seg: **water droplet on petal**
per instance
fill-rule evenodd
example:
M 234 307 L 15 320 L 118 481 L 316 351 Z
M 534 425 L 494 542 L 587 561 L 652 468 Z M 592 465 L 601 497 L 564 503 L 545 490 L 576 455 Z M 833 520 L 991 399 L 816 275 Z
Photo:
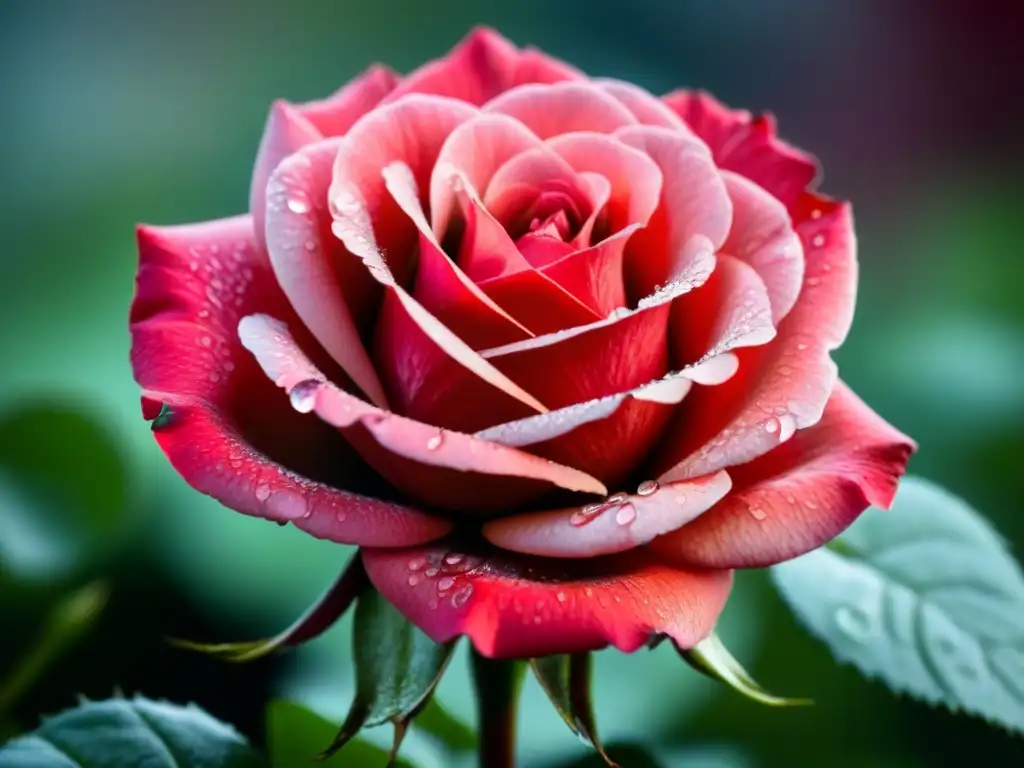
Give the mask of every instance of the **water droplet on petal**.
M 636 493 L 640 496 L 649 496 L 655 493 L 659 490 L 659 483 L 654 480 L 648 480 L 641 483 L 638 487 Z
M 749 508 L 749 512 L 752 517 L 759 522 L 765 520 L 767 517 L 767 513 L 759 507 L 753 506 Z
M 622 492 L 618 492 L 609 497 L 608 498 L 606 503 L 609 505 L 613 505 L 620 504 L 628 500 L 629 496 L 627 493 Z
M 615 522 L 621 526 L 625 526 L 629 525 L 635 521 L 637 516 L 635 508 L 630 504 L 626 504 L 621 506 L 616 514 Z
M 765 431 L 769 433 L 769 434 L 773 434 L 779 431 L 779 423 L 777 419 L 773 418 L 767 421 L 764 426 Z
M 416 571 L 422 569 L 426 564 L 426 558 L 422 557 L 418 557 L 410 560 L 408 564 L 408 568 L 412 571 Z
M 265 502 L 269 498 L 271 491 L 269 485 L 263 484 L 259 484 L 255 490 L 255 496 L 258 501 Z
M 558 592 L 556 596 L 556 599 L 560 602 L 564 603 L 567 599 L 567 595 L 563 592 Z
M 451 553 L 444 558 L 444 562 L 448 565 L 457 565 L 465 559 L 465 555 L 458 553 Z
M 438 568 L 432 566 L 425 571 L 425 576 L 432 578 L 437 576 L 439 572 Z
M 454 593 L 451 597 L 450 602 L 453 608 L 460 608 L 466 604 L 472 595 L 473 591 L 472 585 L 466 584 Z
M 307 379 L 296 384 L 289 392 L 289 396 L 292 407 L 299 413 L 309 413 L 315 408 L 316 402 L 316 395 L 323 383 L 316 379 Z
M 812 245 L 816 247 L 822 247 L 825 243 L 825 237 L 821 234 L 817 234 L 812 240 Z
M 609 506 L 605 501 L 584 506 L 573 512 L 570 518 L 570 524 L 576 527 L 584 526 L 593 520 L 606 510 Z
M 413 574 L 408 577 L 408 585 L 412 587 L 416 586 L 420 582 L 421 578 L 418 574 Z
M 427 442 L 426 446 L 428 450 L 433 451 L 441 447 L 444 439 L 442 431 L 438 431 L 438 433 L 430 438 Z
M 815 220 L 820 219 L 822 215 L 822 211 L 819 209 L 813 209 L 810 213 L 810 217 Z
M 309 205 L 306 201 L 296 198 L 290 198 L 287 202 L 288 209 L 294 213 L 299 214 L 307 213 L 310 209 Z
M 450 576 L 445 576 L 437 580 L 436 586 L 439 592 L 444 592 L 452 588 L 455 583 L 455 579 Z

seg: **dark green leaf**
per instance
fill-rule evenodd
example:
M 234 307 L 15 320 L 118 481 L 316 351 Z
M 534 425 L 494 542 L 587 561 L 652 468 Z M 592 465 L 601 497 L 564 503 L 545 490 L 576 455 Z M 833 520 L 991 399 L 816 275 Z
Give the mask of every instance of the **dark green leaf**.
M 46 720 L 33 732 L 10 741 L 0 752 L 0 768 L 175 768 L 255 768 L 266 764 L 262 759 L 232 727 L 216 720 L 195 706 L 184 707 L 138 698 L 85 703 Z
M 62 577 L 88 562 L 117 541 L 122 533 L 127 503 L 127 477 L 122 459 L 111 437 L 88 416 L 61 406 L 31 405 L 0 418 L 0 577 L 33 580 Z
M 880 678 L 894 689 L 955 710 L 961 709 L 1018 731 L 1024 731 L 1024 575 L 997 532 L 969 506 L 926 480 L 905 479 L 890 513 L 872 508 L 830 546 L 773 568 L 775 584 L 803 623 L 842 660 L 851 662 L 868 676 Z
M 412 624 L 375 590 L 371 588 L 360 594 L 356 606 L 353 629 L 353 649 L 356 677 L 356 694 L 348 715 L 328 753 L 338 750 L 363 728 L 391 722 L 395 727 L 395 751 L 399 745 L 409 722 L 429 698 L 442 675 L 455 644 L 438 645 Z
M 797 706 L 809 704 L 808 700 L 780 698 L 769 693 L 762 688 L 732 655 L 717 636 L 712 634 L 689 650 L 680 650 L 680 655 L 692 666 L 703 674 L 726 684 L 743 695 L 759 703 L 770 706 Z
M 307 765 L 314 766 L 365 768 L 383 768 L 389 764 L 389 752 L 360 739 L 352 739 L 340 751 L 320 762 L 314 762 L 325 746 L 333 740 L 337 731 L 337 726 L 301 705 L 291 702 L 278 700 L 270 703 L 267 712 L 267 730 L 268 748 L 273 768 L 300 768 Z M 415 768 L 407 759 L 400 759 L 393 764 L 398 768 Z
M 95 582 L 78 590 L 59 602 L 50 615 L 39 637 L 24 657 L 16 663 L 12 671 L 0 684 L 0 716 L 6 713 L 13 705 L 66 649 L 80 638 L 91 626 L 105 605 L 109 595 L 109 587 L 101 582 Z
M 589 653 L 551 656 L 531 660 L 530 664 L 536 677 L 556 709 L 570 729 L 584 742 L 594 747 L 604 762 L 613 768 L 617 768 L 617 764 L 609 758 L 602 745 L 598 735 L 592 707 L 590 687 L 591 669 L 591 658 Z

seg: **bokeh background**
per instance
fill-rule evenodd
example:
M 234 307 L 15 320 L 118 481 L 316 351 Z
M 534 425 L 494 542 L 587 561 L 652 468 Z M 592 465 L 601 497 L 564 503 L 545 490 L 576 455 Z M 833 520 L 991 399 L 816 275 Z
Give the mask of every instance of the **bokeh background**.
M 133 290 L 135 222 L 175 223 L 229 215 L 245 209 L 252 161 L 270 100 L 318 98 L 376 59 L 404 72 L 445 51 L 475 23 L 493 24 L 518 43 L 538 45 L 592 73 L 629 79 L 660 93 L 685 84 L 707 88 L 731 105 L 776 112 L 784 137 L 818 155 L 826 170 L 823 191 L 855 200 L 862 270 L 858 315 L 850 338 L 837 356 L 844 376 L 879 412 L 922 443 L 910 471 L 939 481 L 992 517 L 1019 553 L 1024 547 L 1024 252 L 1024 65 L 1020 45 L 1024 6 L 1019 0 L 517 0 L 231 1 L 44 0 L 0 5 L 0 329 L 0 678 L 35 648 L 55 603 L 70 590 L 99 577 L 112 587 L 109 605 L 92 626 L 41 652 L 53 658 L 7 712 L 8 722 L 31 727 L 39 715 L 71 705 L 79 692 L 98 699 L 118 688 L 182 702 L 194 700 L 260 741 L 266 700 L 284 694 L 340 718 L 353 691 L 346 622 L 299 652 L 240 668 L 167 647 L 165 634 L 212 640 L 256 638 L 289 624 L 332 578 L 349 556 L 343 548 L 231 512 L 189 490 L 164 461 L 141 418 L 128 362 L 127 310 Z M 1024 764 L 1024 742 L 980 723 L 896 697 L 833 659 L 796 625 L 762 573 L 743 574 L 720 631 L 735 653 L 772 691 L 815 698 L 814 708 L 777 711 L 759 707 L 695 675 L 668 651 L 599 654 L 596 685 L 598 719 L 607 742 L 645 749 L 670 766 L 931 766 Z M 523 766 L 591 764 L 532 683 L 523 707 Z M 451 711 L 468 719 L 472 712 L 464 663 L 456 659 L 438 694 Z M 425 765 L 442 764 L 414 734 L 408 750 Z

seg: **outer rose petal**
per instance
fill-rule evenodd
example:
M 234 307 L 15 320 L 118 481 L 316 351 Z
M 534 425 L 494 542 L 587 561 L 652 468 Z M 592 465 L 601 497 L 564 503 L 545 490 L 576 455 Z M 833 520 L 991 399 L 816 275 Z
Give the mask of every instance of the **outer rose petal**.
M 592 81 L 603 91 L 614 97 L 630 110 L 641 124 L 658 126 L 689 134 L 693 133 L 685 122 L 669 107 L 656 97 L 645 90 L 628 82 L 604 78 L 599 78 Z
M 837 379 L 837 369 L 829 353 L 841 345 L 850 327 L 855 302 L 857 271 L 852 216 L 849 205 L 808 193 L 794 207 L 794 218 L 807 258 L 804 286 L 795 307 L 780 325 L 773 343 L 736 352 L 741 362 L 738 375 L 720 387 L 695 389 L 680 408 L 666 436 L 657 465 L 663 481 L 704 475 L 717 469 L 751 461 L 789 439 L 795 431 L 817 424 Z
M 798 433 L 790 442 L 749 463 L 729 470 L 735 485 L 733 492 L 694 522 L 657 540 L 651 545 L 660 555 L 686 566 L 705 568 L 738 568 L 761 567 L 784 561 L 821 546 L 847 528 L 870 504 L 888 509 L 910 456 L 916 444 L 884 421 L 839 381 L 819 423 Z
M 361 338 L 360 330 L 366 331 L 380 300 L 381 290 L 358 259 L 348 252 L 331 231 L 331 218 L 326 209 L 333 164 L 341 140 L 331 139 L 308 146 L 283 161 L 268 182 L 267 247 L 277 280 L 296 313 L 319 342 L 353 381 L 375 404 L 386 407 L 387 403 L 382 386 Z
M 585 493 L 605 493 L 604 485 L 585 474 L 517 450 L 468 435 L 442 430 L 374 407 L 327 382 L 323 373 L 304 355 L 283 324 L 265 315 L 250 315 L 241 320 L 238 331 L 242 342 L 255 356 L 267 377 L 288 392 L 295 408 L 314 414 L 340 430 L 366 460 L 395 486 L 427 502 L 447 509 L 478 510 L 522 504 L 554 486 Z
M 276 283 L 265 255 L 256 245 L 249 215 L 229 219 L 168 228 L 139 229 L 140 266 L 131 317 L 133 373 L 143 390 L 144 416 L 156 418 L 162 402 L 172 409 L 154 424 L 154 435 L 175 468 L 193 488 L 240 512 L 282 522 L 293 521 L 299 528 L 316 528 L 316 534 L 342 543 L 399 546 L 432 540 L 451 530 L 451 523 L 403 506 L 337 489 L 335 483 L 365 484 L 365 469 L 334 431 L 314 421 L 304 420 L 288 407 L 240 344 L 234 331 L 241 314 L 266 309 L 298 322 Z
M 705 92 L 677 91 L 664 97 L 665 103 L 684 119 L 697 135 L 705 141 L 711 149 L 719 167 L 739 173 L 755 182 L 790 207 L 815 179 L 818 169 L 814 158 L 794 148 L 777 138 L 774 118 L 770 115 L 751 116 L 749 112 L 729 109 Z
M 666 635 L 683 648 L 690 648 L 712 632 L 732 585 L 731 571 L 682 571 L 662 565 L 642 551 L 570 562 L 493 552 L 480 556 L 467 555 L 460 549 L 439 546 L 401 550 L 363 549 L 363 561 L 371 581 L 386 599 L 437 643 L 467 634 L 478 651 L 488 657 L 519 658 L 597 650 L 610 644 L 627 653 L 639 649 L 657 635 Z
M 509 41 L 493 30 L 479 27 L 472 32 L 445 57 L 427 64 L 407 76 L 390 96 L 389 101 L 411 93 L 433 94 L 457 98 L 475 105 L 481 105 L 495 96 L 516 86 L 528 83 L 550 83 L 574 79 L 583 79 L 583 75 L 570 66 L 538 51 L 529 49 L 520 51 Z
M 385 67 L 373 66 L 326 99 L 294 105 L 282 100 L 276 101 L 272 106 L 257 155 L 250 191 L 250 210 L 256 222 L 256 239 L 262 245 L 264 241 L 264 214 L 266 198 L 266 184 L 271 174 L 283 159 L 304 146 L 326 137 L 342 136 L 357 119 L 374 107 L 394 87 L 397 77 Z
M 710 508 L 727 494 L 731 486 L 729 475 L 724 471 L 706 477 L 663 485 L 648 495 L 634 494 L 621 496 L 621 501 L 608 501 L 598 505 L 525 513 L 499 519 L 483 525 L 482 534 L 487 540 L 503 549 L 531 555 L 561 558 L 586 558 L 630 550 L 648 543 L 657 536 L 676 530 Z
M 483 106 L 484 111 L 502 113 L 518 119 L 540 138 L 545 139 L 567 133 L 579 131 L 594 131 L 600 133 L 611 133 L 619 128 L 639 122 L 621 102 L 587 82 L 566 82 L 552 85 L 524 85 L 500 94 Z

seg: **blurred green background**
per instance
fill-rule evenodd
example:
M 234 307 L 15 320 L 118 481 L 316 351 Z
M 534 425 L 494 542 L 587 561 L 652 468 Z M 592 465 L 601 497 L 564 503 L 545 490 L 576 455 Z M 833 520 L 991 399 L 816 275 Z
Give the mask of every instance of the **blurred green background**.
M 22 727 L 74 702 L 76 692 L 102 698 L 116 689 L 200 704 L 260 741 L 264 705 L 272 695 L 286 694 L 340 718 L 352 690 L 346 622 L 299 652 L 240 668 L 167 647 L 164 634 L 207 640 L 247 639 L 289 624 L 334 576 L 350 554 L 343 548 L 230 512 L 189 490 L 165 462 L 142 420 L 128 362 L 127 312 L 133 289 L 135 222 L 167 224 L 229 215 L 244 210 L 254 153 L 271 99 L 301 100 L 325 95 L 376 59 L 404 72 L 450 48 L 473 24 L 488 22 L 520 44 L 535 44 L 594 74 L 629 79 L 659 93 L 684 85 L 707 88 L 731 105 L 776 112 L 784 137 L 819 156 L 826 170 L 823 191 L 855 200 L 862 270 L 858 315 L 851 337 L 837 356 L 844 376 L 869 403 L 922 444 L 910 471 L 937 480 L 988 514 L 1020 552 L 1024 544 L 1024 311 L 1021 244 L 1024 240 L 1024 67 L 1018 50 L 1024 7 L 1019 1 L 893 0 L 532 0 L 218 1 L 44 0 L 0 5 L 0 150 L 5 178 L 0 196 L 0 492 L 0 678 L 30 648 L 57 598 L 100 574 L 113 585 L 112 601 L 95 626 L 19 697 L 9 717 Z M 931 766 L 1024 764 L 1024 742 L 983 724 L 906 701 L 832 661 L 827 651 L 797 627 L 762 573 L 742 574 L 720 631 L 735 653 L 769 689 L 818 701 L 806 710 L 765 710 L 696 676 L 666 649 L 629 656 L 603 652 L 597 661 L 596 706 L 606 742 L 635 745 L 660 754 L 668 766 Z M 530 683 L 523 706 L 523 766 L 572 766 L 587 755 Z M 472 711 L 465 666 L 458 658 L 440 688 L 442 702 L 467 719 Z M 413 736 L 409 751 L 431 766 L 430 745 Z

